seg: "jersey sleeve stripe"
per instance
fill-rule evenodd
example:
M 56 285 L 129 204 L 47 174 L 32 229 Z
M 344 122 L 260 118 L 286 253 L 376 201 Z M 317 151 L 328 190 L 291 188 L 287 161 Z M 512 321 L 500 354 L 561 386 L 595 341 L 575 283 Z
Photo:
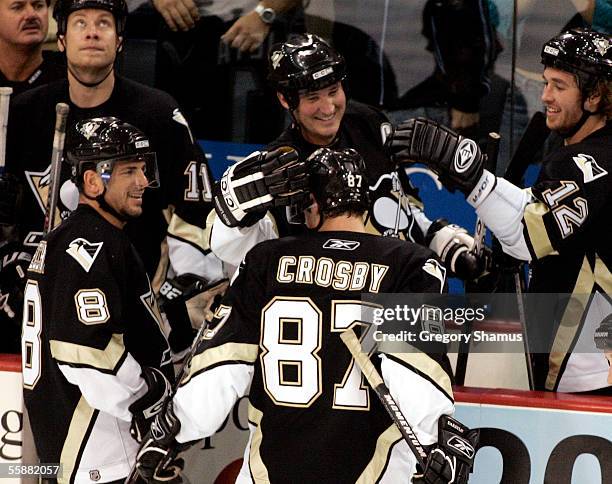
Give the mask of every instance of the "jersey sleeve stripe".
M 385 356 L 391 360 L 405 367 L 428 381 L 439 390 L 454 404 L 454 400 L 451 381 L 449 376 L 440 365 L 432 358 L 426 354 L 421 352 L 415 352 L 413 353 L 385 353 Z
M 209 253 L 211 251 L 209 241 L 210 237 L 211 225 L 208 224 L 204 230 L 185 221 L 175 213 L 173 213 L 168 228 L 168 235 L 171 237 L 184 242 L 192 246 L 205 254 Z
M 551 254 L 556 253 L 549 238 L 543 218 L 545 214 L 549 212 L 548 208 L 543 202 L 529 203 L 525 208 L 524 217 L 530 247 L 531 247 L 536 258 L 539 259 Z
M 58 484 L 73 482 L 73 474 L 78 467 L 79 460 L 87 441 L 87 436 L 97 413 L 87 402 L 84 397 L 81 397 L 76 407 L 71 420 L 63 448 L 61 454 L 60 461 L 63 467 L 62 472 L 62 477 L 58 479 Z
M 50 346 L 52 357 L 59 362 L 70 365 L 91 367 L 105 372 L 116 373 L 127 353 L 124 344 L 122 334 L 113 334 L 105 349 L 101 350 L 87 346 L 56 340 L 50 340 Z
M 379 480 L 384 473 L 389 463 L 392 449 L 402 438 L 398 428 L 395 424 L 391 424 L 377 439 L 374 455 L 363 471 L 356 482 L 356 484 L 366 484 L 375 482 L 379 482 Z
M 259 350 L 259 345 L 240 343 L 226 343 L 220 346 L 206 349 L 203 353 L 198 354 L 194 356 L 191 362 L 189 371 L 180 383 L 181 386 L 186 384 L 194 376 L 221 364 L 232 364 L 236 363 L 243 364 L 245 363 L 252 364 L 256 361 Z
M 261 421 L 263 418 L 263 412 L 262 412 L 256 408 L 249 402 L 248 409 L 248 420 L 256 428 L 252 433 L 249 452 L 249 466 L 251 473 L 254 482 L 270 482 L 268 471 L 261 457 L 260 449 L 263 438 L 261 427 Z

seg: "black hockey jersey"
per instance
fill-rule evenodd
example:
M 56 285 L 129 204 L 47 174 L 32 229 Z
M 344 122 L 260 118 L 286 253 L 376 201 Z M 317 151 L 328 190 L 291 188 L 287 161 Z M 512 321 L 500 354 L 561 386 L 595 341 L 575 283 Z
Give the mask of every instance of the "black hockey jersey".
M 40 462 L 63 464 L 63 476 L 58 482 L 107 482 L 127 477 L 139 446 L 129 433 L 131 415 L 127 407 L 146 392 L 147 386 L 141 375 L 141 367 L 148 366 L 161 369 L 171 381 L 173 376 L 169 349 L 154 295 L 140 259 L 125 233 L 109 223 L 90 207 L 82 204 L 66 221 L 40 243 L 29 269 L 24 298 L 25 312 L 22 339 L 24 397 Z
M 382 146 L 393 128 L 383 113 L 372 107 L 349 99 L 336 139 L 328 148 L 339 150 L 350 148 L 356 149 L 363 158 L 365 163 L 371 202 L 366 221 L 368 232 L 387 235 L 393 232 L 395 228 L 399 194 L 399 187 L 394 187 L 393 176 L 396 167 Z M 409 197 L 410 205 L 402 208 L 399 219 L 399 234 L 401 238 L 419 243 L 424 243 L 424 230 L 414 218 L 414 212 L 422 212 L 422 204 L 418 196 L 418 191 L 410 183 L 406 175 L 398 170 L 399 177 L 398 182 Z M 283 146 L 291 146 L 305 159 L 320 147 L 307 142 L 301 134 L 299 128 L 294 123 L 274 141 L 267 146 L 268 150 Z M 300 233 L 304 228 L 289 225 L 286 220 L 285 208 L 272 210 L 279 232 L 279 236 Z
M 436 292 L 445 290 L 445 269 L 428 249 L 401 240 L 351 232 L 319 232 L 298 237 L 287 237 L 260 243 L 248 253 L 238 275 L 217 312 L 218 324 L 204 334 L 186 376 L 181 382 L 174 400 L 174 409 L 182 424 L 177 441 L 185 442 L 213 434 L 220 426 L 236 399 L 245 394 L 250 386 L 249 424 L 251 432 L 244 464 L 237 482 L 323 482 L 327 483 L 378 482 L 408 482 L 414 467 L 414 459 L 396 428 L 365 381 L 339 336 L 345 329 L 359 326 L 364 306 L 361 294 Z M 378 354 L 373 358 L 392 393 L 424 445 L 437 441 L 437 420 L 441 414 L 453 412 L 450 371 L 445 354 L 430 355 L 416 351 L 412 353 Z
M 607 385 L 608 362 L 602 353 L 594 349 L 593 337 L 594 331 L 604 317 L 612 311 L 612 196 L 611 158 L 612 148 L 612 123 L 608 122 L 606 126 L 594 132 L 579 143 L 560 148 L 544 160 L 539 179 L 531 191 L 536 201 L 526 206 L 524 218 L 524 235 L 532 257 L 532 275 L 529 292 L 570 294 L 584 306 L 578 309 L 574 304 L 559 308 L 549 317 L 540 316 L 530 329 L 533 338 L 552 342 L 549 361 L 540 378 L 546 377 L 546 388 L 550 390 L 569 391 L 593 390 Z
M 26 244 L 35 244 L 42 230 L 49 183 L 50 163 L 54 131 L 56 102 L 69 103 L 68 127 L 81 120 L 101 116 L 114 116 L 140 129 L 149 138 L 152 150 L 156 152 L 160 178 L 160 188 L 146 190 L 143 199 L 143 214 L 137 219 L 130 221 L 126 227 L 126 231 L 141 256 L 148 274 L 152 278 L 158 266 L 161 254 L 161 244 L 168 232 L 174 239 L 188 242 L 188 246 L 200 252 L 204 256 L 209 253 L 207 238 L 200 235 L 210 208 L 202 200 L 202 175 L 207 170 L 203 154 L 191 138 L 188 125 L 174 100 L 166 93 L 117 76 L 110 99 L 95 108 L 81 108 L 70 102 L 67 80 L 54 82 L 26 92 L 15 98 L 11 104 L 7 137 L 7 171 L 15 174 L 25 186 L 22 214 L 22 234 Z M 78 193 L 69 179 L 69 169 L 64 165 L 56 220 L 64 219 L 76 206 Z M 193 270 L 195 265 L 193 260 L 184 263 Z M 198 273 L 210 279 L 209 274 Z M 178 273 L 187 272 L 176 269 Z
M 25 91 L 57 80 L 66 78 L 66 66 L 64 54 L 56 51 L 42 51 L 43 61 L 29 77 L 23 81 L 9 81 L 0 70 L 0 86 L 7 86 L 13 89 L 12 95 L 15 96 Z

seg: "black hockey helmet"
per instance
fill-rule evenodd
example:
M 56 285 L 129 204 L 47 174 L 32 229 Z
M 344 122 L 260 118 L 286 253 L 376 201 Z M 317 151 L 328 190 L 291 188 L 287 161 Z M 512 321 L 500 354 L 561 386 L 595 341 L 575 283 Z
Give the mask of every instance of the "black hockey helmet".
M 53 10 L 53 17 L 57 23 L 57 35 L 65 35 L 68 17 L 73 12 L 84 9 L 100 9 L 108 11 L 115 17 L 117 35 L 122 36 L 124 31 L 128 12 L 127 5 L 125 0 L 57 0 Z
M 324 213 L 336 209 L 347 209 L 359 211 L 365 211 L 369 204 L 369 192 L 364 161 L 360 154 L 354 149 L 334 150 L 327 148 L 319 148 L 308 158 L 310 178 L 310 190 L 319 205 L 320 210 Z
M 598 80 L 612 80 L 612 37 L 596 31 L 581 29 L 573 29 L 555 37 L 544 44 L 541 55 L 542 64 L 569 72 L 577 76 L 578 85 L 584 95 L 593 88 Z
M 67 133 L 65 160 L 71 167 L 73 181 L 79 186 L 82 180 L 82 174 L 89 169 L 95 170 L 106 184 L 110 179 L 114 164 L 117 162 L 137 159 L 146 163 L 146 175 L 149 181 L 149 187 L 159 187 L 159 179 L 155 153 L 151 150 L 149 140 L 139 129 L 114 117 L 101 117 L 82 120 L 73 125 Z
M 276 44 L 271 47 L 268 61 L 268 80 L 273 88 L 282 93 L 292 110 L 298 107 L 300 93 L 315 91 L 329 86 L 344 79 L 346 74 L 345 59 L 331 45 L 317 35 L 307 34 L 294 34 L 284 43 Z

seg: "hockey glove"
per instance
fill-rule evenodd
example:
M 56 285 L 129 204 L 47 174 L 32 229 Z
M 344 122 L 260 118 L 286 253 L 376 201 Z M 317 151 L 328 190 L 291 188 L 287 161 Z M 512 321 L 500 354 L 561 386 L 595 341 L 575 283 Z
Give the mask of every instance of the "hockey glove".
M 130 428 L 130 433 L 136 441 L 141 442 L 148 431 L 154 418 L 162 409 L 164 403 L 171 393 L 171 387 L 170 383 L 160 370 L 149 367 L 143 367 L 141 375 L 145 380 L 148 388 L 145 394 L 129 406 L 129 410 L 133 416 Z
M 474 459 L 479 438 L 479 429 L 471 430 L 458 421 L 444 414 L 438 421 L 438 442 L 429 454 L 424 472 L 420 475 L 414 476 L 413 482 L 421 484 L 466 484 L 473 467 Z
M 183 460 L 176 458 L 179 452 L 188 446 L 181 446 L 174 440 L 180 429 L 180 423 L 173 411 L 171 400 L 156 417 L 151 426 L 150 433 L 138 453 L 136 459 L 136 469 L 139 475 L 148 483 L 160 483 L 177 484 L 182 482 L 181 473 L 183 466 Z
M 194 296 L 204 291 L 208 284 L 207 280 L 194 274 L 186 273 L 171 279 L 166 279 L 160 288 L 159 293 L 159 299 L 160 309 L 164 309 L 169 304 L 181 302 L 185 302 Z
M 483 173 L 485 157 L 481 152 L 477 144 L 472 140 L 459 135 L 450 129 L 435 122 L 424 118 L 417 118 L 402 122 L 396 126 L 392 135 L 388 137 L 385 145 L 392 155 L 395 163 L 410 162 L 419 162 L 427 164 L 430 169 L 438 174 L 440 180 L 449 191 L 454 192 L 455 188 L 463 192 L 466 196 L 473 190 Z
M 308 197 L 308 184 L 307 167 L 306 162 L 298 160 L 298 154 L 293 148 L 283 147 L 270 152 L 264 151 L 256 151 L 243 160 L 227 169 L 220 181 L 216 183 L 213 189 L 213 196 L 216 212 L 226 226 L 233 227 L 246 227 L 254 224 L 262 217 L 268 209 L 274 206 L 285 206 L 295 203 L 300 203 Z
M 482 276 L 490 269 L 492 258 L 491 250 L 484 246 L 481 254 L 477 254 L 473 251 L 474 245 L 474 238 L 466 232 L 467 230 L 454 224 L 449 224 L 447 220 L 442 218 L 434 221 L 428 230 L 426 237 L 426 243 L 440 258 L 446 267 L 452 271 L 457 277 L 463 280 L 470 281 L 477 279 Z

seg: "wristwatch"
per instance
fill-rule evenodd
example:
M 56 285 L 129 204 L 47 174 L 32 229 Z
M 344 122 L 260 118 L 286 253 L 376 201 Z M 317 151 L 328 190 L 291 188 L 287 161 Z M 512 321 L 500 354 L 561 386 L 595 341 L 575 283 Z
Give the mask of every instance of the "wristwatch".
M 273 23 L 276 17 L 276 12 L 272 8 L 266 7 L 260 3 L 255 7 L 254 11 L 258 14 L 260 18 L 264 23 L 269 25 Z

